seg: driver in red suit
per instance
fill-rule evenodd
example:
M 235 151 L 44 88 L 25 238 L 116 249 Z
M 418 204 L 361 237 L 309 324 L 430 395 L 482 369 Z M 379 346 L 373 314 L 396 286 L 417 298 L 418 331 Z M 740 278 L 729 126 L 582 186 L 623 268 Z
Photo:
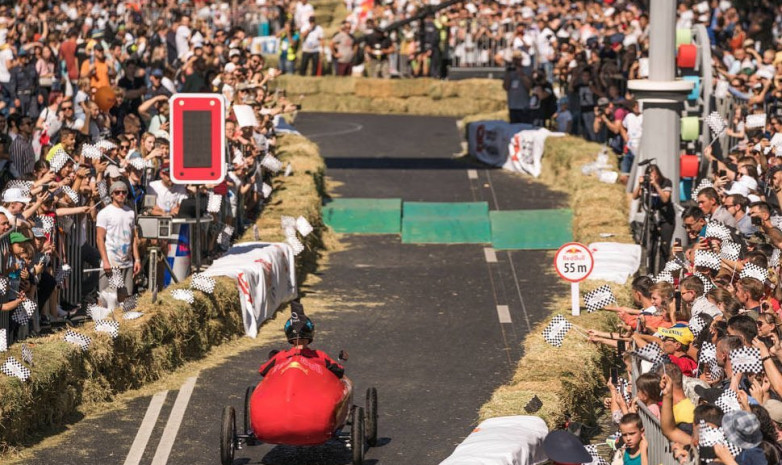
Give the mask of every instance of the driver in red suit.
M 332 359 L 324 352 L 319 350 L 315 350 L 308 347 L 312 341 L 314 336 L 314 325 L 310 319 L 304 314 L 302 305 L 298 302 L 291 303 L 291 316 L 286 323 L 284 329 L 287 338 L 292 347 L 284 351 L 271 351 L 269 360 L 260 367 L 259 372 L 262 377 L 266 375 L 275 365 L 275 364 L 293 356 L 298 355 L 308 358 L 321 360 L 326 368 L 336 376 L 341 379 L 344 375 L 344 367 Z

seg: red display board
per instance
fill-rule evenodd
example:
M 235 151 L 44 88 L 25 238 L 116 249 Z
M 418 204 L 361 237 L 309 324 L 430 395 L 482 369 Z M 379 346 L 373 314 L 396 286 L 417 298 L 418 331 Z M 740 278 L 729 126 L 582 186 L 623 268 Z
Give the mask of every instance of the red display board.
M 170 157 L 172 182 L 179 184 L 217 184 L 223 181 L 226 174 L 226 164 L 224 160 L 225 146 L 225 102 L 220 94 L 176 94 L 170 98 L 170 122 L 171 148 Z

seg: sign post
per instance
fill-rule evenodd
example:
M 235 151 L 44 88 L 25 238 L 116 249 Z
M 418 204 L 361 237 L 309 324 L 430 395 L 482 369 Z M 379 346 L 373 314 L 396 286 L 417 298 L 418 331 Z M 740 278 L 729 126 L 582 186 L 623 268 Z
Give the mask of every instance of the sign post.
M 564 244 L 559 248 L 555 255 L 554 261 L 555 269 L 561 278 L 571 283 L 571 313 L 574 317 L 580 315 L 580 305 L 579 282 L 587 278 L 592 272 L 594 265 L 594 260 L 591 252 L 585 245 L 574 242 Z

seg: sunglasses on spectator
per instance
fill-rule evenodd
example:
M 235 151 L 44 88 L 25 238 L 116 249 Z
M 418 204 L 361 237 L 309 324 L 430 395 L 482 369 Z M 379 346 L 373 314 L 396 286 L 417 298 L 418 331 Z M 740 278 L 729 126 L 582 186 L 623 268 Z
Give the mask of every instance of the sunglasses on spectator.
M 117 190 L 112 193 L 114 194 L 128 195 L 128 191 L 126 190 Z
M 129 145 L 120 145 L 120 149 L 124 150 L 128 150 L 129 149 Z
M 60 108 L 63 110 L 73 110 L 73 106 L 64 106 Z

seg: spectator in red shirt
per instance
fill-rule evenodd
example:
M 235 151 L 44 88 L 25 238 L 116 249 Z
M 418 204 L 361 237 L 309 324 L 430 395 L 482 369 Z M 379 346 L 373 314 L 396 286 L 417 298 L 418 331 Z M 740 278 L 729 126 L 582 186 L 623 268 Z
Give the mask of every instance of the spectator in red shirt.
M 689 357 L 686 352 L 693 341 L 694 337 L 690 329 L 685 325 L 678 324 L 669 328 L 659 328 L 658 333 L 663 343 L 663 350 L 672 362 L 679 367 L 684 376 L 693 377 L 693 371 L 698 367 L 696 361 Z

